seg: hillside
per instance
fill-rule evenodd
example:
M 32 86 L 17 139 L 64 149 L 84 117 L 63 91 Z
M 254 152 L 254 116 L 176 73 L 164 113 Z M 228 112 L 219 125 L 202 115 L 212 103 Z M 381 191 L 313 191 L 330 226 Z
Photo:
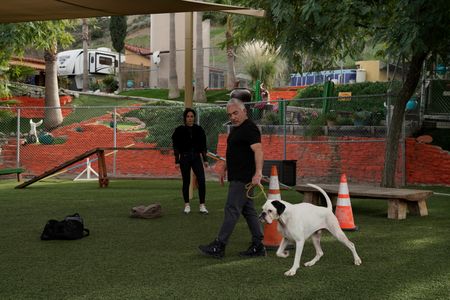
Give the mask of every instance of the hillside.
M 134 16 L 128 16 L 127 21 L 128 25 L 126 43 L 141 47 L 149 47 L 150 41 L 150 19 L 149 15 L 138 15 Z M 89 24 L 89 33 L 90 39 L 89 48 L 107 47 L 112 49 L 112 46 L 109 28 L 109 17 L 100 17 L 98 18 L 90 18 L 88 22 Z M 82 48 L 81 31 L 81 23 L 76 25 L 72 32 L 75 39 L 74 43 L 69 47 L 72 49 Z

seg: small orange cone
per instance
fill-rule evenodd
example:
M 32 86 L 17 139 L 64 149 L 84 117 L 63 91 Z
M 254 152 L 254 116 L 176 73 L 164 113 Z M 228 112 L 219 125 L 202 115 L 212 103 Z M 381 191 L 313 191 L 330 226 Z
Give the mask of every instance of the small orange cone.
M 276 248 L 280 245 L 282 238 L 281 234 L 278 231 L 278 223 L 275 219 L 271 224 L 264 224 L 264 236 L 263 243 L 266 248 Z M 276 165 L 272 165 L 270 178 L 269 185 L 269 189 L 268 196 L 267 200 L 281 200 L 280 190 Z
M 337 203 L 336 207 L 335 214 L 339 222 L 341 229 L 348 231 L 354 231 L 359 229 L 355 226 L 353 216 L 350 199 L 349 192 L 346 175 L 342 174 L 341 176 L 338 194 Z

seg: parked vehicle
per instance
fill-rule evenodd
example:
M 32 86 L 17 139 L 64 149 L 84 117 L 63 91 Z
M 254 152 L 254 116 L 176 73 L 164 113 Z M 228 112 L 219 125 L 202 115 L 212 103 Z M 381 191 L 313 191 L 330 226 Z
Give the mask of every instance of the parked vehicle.
M 60 52 L 57 57 L 58 65 L 58 77 L 66 76 L 69 80 L 69 88 L 75 90 L 81 90 L 83 86 L 83 49 L 74 49 L 76 50 L 71 50 Z M 88 72 L 90 80 L 98 80 L 108 75 L 115 75 L 118 70 L 118 64 L 119 54 L 108 48 L 100 48 L 96 49 L 88 49 L 88 60 L 89 72 Z

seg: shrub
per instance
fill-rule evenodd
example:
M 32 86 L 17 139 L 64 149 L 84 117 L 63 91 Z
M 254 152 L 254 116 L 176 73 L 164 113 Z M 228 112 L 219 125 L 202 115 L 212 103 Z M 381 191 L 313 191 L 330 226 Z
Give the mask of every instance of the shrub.
M 5 72 L 9 79 L 10 80 L 14 82 L 24 82 L 27 78 L 28 77 L 34 75 L 35 71 L 33 68 L 25 66 L 15 65 L 11 65 L 7 71 Z
M 96 81 L 97 80 L 93 81 L 90 81 L 89 85 L 89 89 L 93 91 L 102 90 L 104 86 L 102 82 L 100 81 Z
M 157 147 L 167 148 L 172 146 L 171 136 L 175 128 L 183 123 L 183 116 L 184 106 L 180 103 L 170 103 L 164 102 L 164 107 L 156 106 L 158 103 L 152 104 L 156 107 L 143 108 L 138 110 L 133 110 L 123 115 L 127 117 L 136 117 L 146 124 L 146 128 L 148 131 L 148 135 L 144 140 L 144 142 L 151 143 L 155 143 Z M 201 124 L 205 131 L 207 138 L 207 142 L 208 150 L 215 152 L 219 133 L 224 132 L 224 128 L 223 124 L 228 120 L 227 116 L 223 108 L 217 107 L 202 107 L 197 109 L 198 117 L 200 117 Z M 169 108 L 166 106 L 172 106 Z
M 118 82 L 115 78 L 115 77 L 111 75 L 107 75 L 102 81 L 105 88 L 106 92 L 110 93 L 116 91 L 118 88 Z
M 326 125 L 326 120 L 323 115 L 319 115 L 318 117 L 312 119 L 307 127 L 305 132 L 305 136 L 309 136 L 311 137 L 316 136 L 323 135 L 323 126 Z
M 266 112 L 261 119 L 261 124 L 264 125 L 280 125 L 280 119 L 278 113 L 274 112 Z
M 200 122 L 205 131 L 206 134 L 208 150 L 215 153 L 217 149 L 218 137 L 219 133 L 225 132 L 225 128 L 224 124 L 228 121 L 228 117 L 224 109 L 225 108 L 215 107 L 202 108 L 197 109 L 200 116 Z
M 389 88 L 392 90 L 392 93 L 396 94 L 401 87 L 401 82 L 395 81 L 391 83 L 389 82 L 366 82 L 350 84 L 345 84 L 335 85 L 334 92 L 332 96 L 337 97 L 340 92 L 351 92 L 353 96 L 362 95 L 367 95 L 386 94 Z M 323 96 L 323 84 L 315 84 L 302 89 L 299 89 L 295 99 L 311 98 L 317 98 Z
M 332 97 L 337 97 L 340 92 L 351 92 L 353 96 L 361 96 L 359 97 L 355 97 L 348 101 L 342 101 L 342 99 L 328 99 L 329 108 L 338 112 L 354 112 L 360 110 L 371 112 L 374 114 L 382 115 L 381 118 L 385 115 L 384 103 L 387 99 L 383 96 L 377 97 L 360 97 L 366 95 L 385 95 L 388 89 L 390 88 L 394 94 L 399 91 L 400 86 L 400 82 L 394 82 L 391 84 L 388 82 L 366 82 L 362 83 L 336 85 Z M 291 101 L 289 105 L 305 107 L 313 107 L 318 109 L 322 108 L 324 100 L 322 99 L 307 100 L 307 98 L 321 98 L 323 93 L 323 84 L 318 84 L 299 90 L 295 98 L 304 99 L 303 101 Z

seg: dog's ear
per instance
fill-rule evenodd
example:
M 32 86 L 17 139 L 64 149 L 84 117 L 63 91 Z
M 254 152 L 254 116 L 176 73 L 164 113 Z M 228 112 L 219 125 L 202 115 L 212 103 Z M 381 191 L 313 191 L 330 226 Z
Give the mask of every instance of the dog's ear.
M 277 212 L 278 215 L 280 216 L 285 210 L 286 206 L 284 204 L 277 200 L 273 201 L 272 200 L 272 205 L 276 208 Z

